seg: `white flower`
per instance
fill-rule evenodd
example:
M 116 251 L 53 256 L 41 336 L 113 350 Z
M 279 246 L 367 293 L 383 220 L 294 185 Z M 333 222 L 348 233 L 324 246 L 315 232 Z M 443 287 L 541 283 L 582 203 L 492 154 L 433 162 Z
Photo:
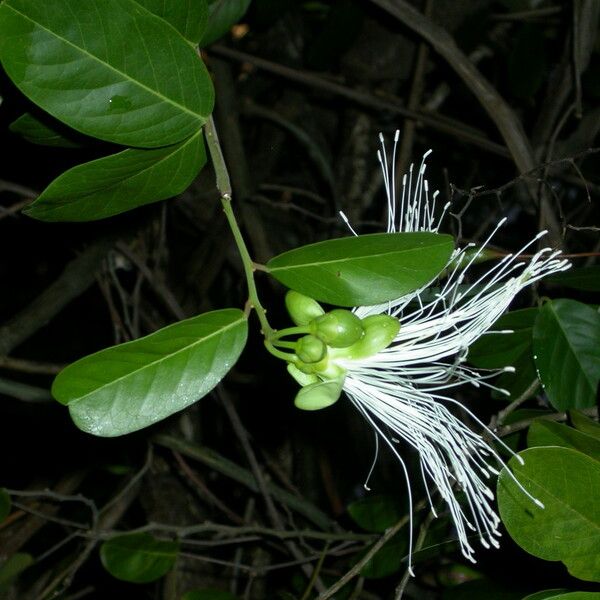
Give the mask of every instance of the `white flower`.
M 471 416 L 485 432 L 513 454 L 474 414 L 448 395 L 449 389 L 465 383 L 497 389 L 487 381 L 498 372 L 481 373 L 464 364 L 470 345 L 484 334 L 502 334 L 488 331 L 522 289 L 549 274 L 569 268 L 569 262 L 559 258 L 560 252 L 545 248 L 524 261 L 519 257 L 546 233 L 540 233 L 513 255 L 505 256 L 480 276 L 467 283 L 473 264 L 499 228 L 506 222 L 504 218 L 477 251 L 472 244 L 454 251 L 437 291 L 431 289 L 432 282 L 415 292 L 384 305 L 354 308 L 354 312 L 361 318 L 374 314 L 386 313 L 400 319 L 401 328 L 391 345 L 373 356 L 358 360 L 337 361 L 347 372 L 342 389 L 374 429 L 377 439 L 386 443 L 402 465 L 407 484 L 411 515 L 409 554 L 409 569 L 412 574 L 412 496 L 408 471 L 397 447 L 400 439 L 409 444 L 418 452 L 421 472 L 431 508 L 435 512 L 428 485 L 432 482 L 446 503 L 455 526 L 463 556 L 475 563 L 474 552 L 468 533 L 474 531 L 483 547 L 498 546 L 500 521 L 493 507 L 494 495 L 490 488 L 490 480 L 505 464 L 494 448 L 466 426 L 447 407 L 457 405 Z M 416 175 L 411 164 L 408 176 L 404 176 L 400 199 L 395 198 L 394 168 L 397 137 L 396 133 L 390 171 L 381 134 L 382 152 L 378 153 L 383 172 L 388 204 L 388 232 L 437 231 L 449 205 L 443 206 L 442 217 L 435 218 L 436 191 L 431 197 L 425 177 L 427 151 Z M 466 500 L 461 503 L 455 496 L 461 490 Z M 542 505 L 521 487 L 534 503 Z

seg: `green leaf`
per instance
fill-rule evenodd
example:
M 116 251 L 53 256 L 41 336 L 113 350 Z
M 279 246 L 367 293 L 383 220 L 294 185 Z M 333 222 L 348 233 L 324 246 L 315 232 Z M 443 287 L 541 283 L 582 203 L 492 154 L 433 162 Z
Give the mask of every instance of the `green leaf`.
M 374 305 L 397 299 L 426 284 L 443 270 L 453 250 L 453 240 L 450 236 L 423 232 L 411 233 L 390 233 L 353 236 L 315 243 L 286 252 L 270 260 L 267 264 L 268 272 L 287 287 L 317 300 L 340 306 Z
M 66 367 L 53 382 L 52 393 L 58 401 L 68 406 L 72 419 L 79 428 L 94 435 L 111 437 L 126 434 L 151 425 L 192 404 L 212 390 L 236 362 L 245 344 L 247 336 L 247 321 L 243 312 L 237 309 L 224 309 L 203 314 L 171 325 L 143 338 L 106 349 L 86 357 Z
M 185 38 L 196 45 L 200 40 L 206 28 L 208 19 L 208 4 L 207 0 L 136 0 L 136 2 L 151 12 L 172 25 Z
M 217 590 L 208 589 L 204 590 L 193 591 L 187 592 L 180 600 L 239 600 L 238 596 L 236 596 L 228 592 Z
M 527 596 L 522 600 L 548 600 L 564 592 L 569 591 L 565 589 L 552 589 L 550 590 L 546 590 L 537 592 L 533 594 Z
M 600 424 L 578 411 L 574 410 L 569 412 L 570 419 L 573 425 L 576 429 L 594 437 L 596 439 L 600 440 Z
M 209 2 L 209 9 L 208 23 L 203 36 L 199 43 L 200 47 L 207 46 L 220 38 L 231 29 L 231 27 L 243 17 L 249 6 L 251 0 L 213 0 Z
M 34 563 L 34 559 L 30 554 L 22 553 L 16 553 L 5 560 L 0 566 L 0 592 L 4 592 L 8 590 L 14 581 L 20 574 L 23 571 Z
M 597 500 L 600 487 L 600 466 L 597 461 L 575 450 L 557 447 L 540 447 L 525 450 L 519 454 L 525 462 L 522 466 L 515 457 L 508 463 L 511 470 L 527 491 L 544 504 L 544 509 L 537 506 L 520 490 L 504 469 L 498 480 L 497 493 L 500 515 L 502 520 L 513 540 L 526 551 L 545 560 L 562 561 L 573 576 L 590 581 L 600 581 L 600 504 Z
M 368 495 L 349 504 L 347 508 L 349 514 L 356 524 L 363 529 L 370 532 L 382 533 L 388 528 L 397 522 L 402 518 L 403 513 L 396 497 L 385 495 Z
M 537 378 L 532 349 L 532 334 L 534 322 L 538 312 L 538 308 L 530 308 L 510 312 L 502 316 L 489 331 L 504 331 L 513 330 L 512 334 L 487 333 L 469 347 L 468 361 L 478 368 L 491 369 L 498 369 L 508 366 L 514 367 L 515 373 L 506 372 L 500 375 L 496 381 L 496 385 L 500 388 L 508 390 L 513 398 L 522 396 Z M 501 394 L 494 392 L 495 397 Z M 531 393 L 536 393 L 532 388 Z
M 513 365 L 524 354 L 531 353 L 532 334 L 534 322 L 538 312 L 538 308 L 528 308 L 507 313 L 499 318 L 494 324 L 490 330 L 469 347 L 468 361 L 478 368 L 489 369 L 496 369 Z M 496 333 L 500 331 L 507 331 L 512 329 L 513 333 Z
M 547 590 L 535 593 L 526 597 L 522 600 L 600 600 L 600 593 L 596 592 L 568 592 L 568 590 L 562 589 L 555 589 L 553 590 Z
M 548 278 L 544 281 L 579 290 L 596 292 L 600 291 L 600 265 L 593 265 L 593 266 L 570 269 L 565 272 L 559 273 Z
M 79 165 L 67 171 L 54 180 L 24 212 L 31 217 L 45 221 L 86 221 L 105 218 L 153 202 L 177 195 L 188 187 L 207 160 L 201 133 L 199 132 L 181 143 L 156 149 L 128 149 L 113 155 Z
M 553 600 L 600 600 L 600 592 L 585 592 L 582 591 L 578 592 L 573 592 L 561 594 L 553 597 Z
M 528 432 L 527 441 L 528 447 L 543 446 L 558 446 L 575 449 L 599 461 L 600 461 L 600 441 L 589 435 L 585 434 L 565 425 L 546 420 L 534 421 L 530 427 Z
M 547 302 L 540 310 L 534 326 L 533 337 L 534 358 L 539 375 L 550 402 L 557 410 L 592 407 L 595 403 L 597 389 L 600 379 L 600 314 L 589 306 L 572 300 L 560 299 Z
M 4 488 L 0 488 L 0 523 L 6 519 L 10 513 L 11 509 L 11 501 L 10 497 Z
M 35 144 L 54 147 L 73 148 L 82 146 L 70 136 L 67 128 L 63 125 L 57 122 L 50 124 L 39 119 L 30 113 L 25 113 L 14 121 L 9 127 L 10 131 L 21 136 L 27 141 Z M 67 130 L 64 134 L 62 130 Z
M 525 353 L 511 365 L 515 368 L 515 372 L 507 372 L 503 373 L 496 379 L 495 384 L 498 388 L 506 390 L 510 393 L 510 398 L 515 399 L 523 395 L 530 397 L 536 394 L 539 388 L 539 382 L 532 353 Z M 492 390 L 492 397 L 498 399 L 506 401 L 508 399 L 505 394 L 496 390 Z
M 366 564 L 360 571 L 360 575 L 369 579 L 376 579 L 386 577 L 398 572 L 403 566 L 408 548 L 407 539 L 405 534 L 396 535 L 383 546 Z
M 197 132 L 212 111 L 214 98 L 212 83 L 206 69 L 191 46 L 169 25 L 131 0 L 54 0 L 50 4 L 44 0 L 5 0 L 0 7 L 0 59 L 8 75 L 23 93 L 46 111 L 76 130 L 101 139 L 131 146 L 157 147 L 176 143 Z
M 146 583 L 154 581 L 162 577 L 174 566 L 179 550 L 179 542 L 158 540 L 146 533 L 121 535 L 103 543 L 100 549 L 100 557 L 104 567 L 114 578 L 133 583 Z

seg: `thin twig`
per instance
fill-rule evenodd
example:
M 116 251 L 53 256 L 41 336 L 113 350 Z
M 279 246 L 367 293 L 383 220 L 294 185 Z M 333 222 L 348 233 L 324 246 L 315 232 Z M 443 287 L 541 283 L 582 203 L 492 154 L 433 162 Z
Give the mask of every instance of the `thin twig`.
M 295 69 L 220 45 L 214 45 L 210 47 L 211 52 L 237 61 L 250 63 L 261 69 L 293 81 L 343 97 L 351 101 L 376 110 L 383 110 L 409 118 L 493 153 L 506 158 L 511 156 L 505 147 L 490 140 L 481 132 L 461 122 L 426 111 L 412 111 L 404 107 L 397 98 L 375 95 L 350 88 L 312 73 Z
M 427 40 L 446 61 L 474 94 L 498 128 L 521 172 L 530 171 L 534 166 L 533 152 L 518 117 L 496 90 L 458 47 L 452 37 L 445 29 L 423 15 L 404 0 L 370 0 L 378 6 Z
M 210 468 L 238 482 L 255 492 L 259 491 L 252 473 L 212 450 L 202 446 L 188 442 L 180 438 L 163 434 L 153 437 L 154 442 L 165 447 L 175 450 L 188 457 L 201 462 Z M 293 494 L 271 482 L 267 482 L 269 493 L 279 502 L 284 504 L 313 523 L 318 527 L 326 531 L 334 529 L 336 526 L 334 521 L 317 507 L 303 498 L 299 498 Z
M 330 598 L 350 581 L 359 574 L 363 568 L 379 551 L 386 543 L 390 540 L 409 522 L 410 516 L 406 515 L 394 525 L 388 529 L 384 533 L 363 556 L 348 572 L 333 585 L 318 597 L 318 600 L 326 600 Z M 426 505 L 426 501 L 422 500 L 414 506 L 414 511 L 416 512 L 422 509 Z
M 422 547 L 426 538 L 427 533 L 430 526 L 435 517 L 434 513 L 430 511 L 421 526 L 414 548 L 413 552 L 419 551 Z M 401 600 L 411 575 L 407 568 L 400 583 L 395 590 L 395 600 Z
M 539 382 L 537 378 L 524 390 L 522 394 L 503 409 L 498 412 L 495 419 L 495 423 L 492 423 L 490 428 L 494 429 L 498 426 L 502 426 L 504 422 L 509 414 L 510 414 L 528 399 L 529 399 L 539 386 Z
M 171 312 L 177 319 L 182 320 L 189 316 L 185 312 L 169 288 L 156 278 L 152 272 L 141 258 L 130 249 L 128 245 L 119 241 L 116 245 L 117 250 L 133 263 Z
M 183 539 L 193 535 L 214 534 L 220 538 L 233 539 L 239 539 L 235 536 L 245 536 L 257 538 L 271 537 L 279 540 L 300 539 L 304 538 L 328 542 L 351 542 L 370 543 L 377 539 L 376 534 L 346 532 L 332 533 L 306 529 L 296 530 L 277 529 L 255 525 L 244 525 L 238 526 L 209 522 L 192 525 L 182 526 L 151 522 L 137 528 L 124 531 L 100 530 L 93 534 L 99 539 L 110 539 L 118 535 L 140 533 L 164 533 Z
M 232 189 L 229 175 L 213 119 L 210 117 L 205 127 L 206 139 L 215 172 L 217 188 L 221 196 L 221 201 L 225 215 L 231 230 L 243 265 L 248 291 L 248 298 L 259 319 L 264 337 L 269 337 L 273 331 L 266 316 L 266 311 L 260 301 L 254 279 L 254 263 L 250 255 L 244 239 L 232 209 L 231 200 Z
M 180 467 L 187 477 L 205 498 L 225 514 L 232 521 L 240 525 L 244 524 L 244 519 L 237 514 L 215 495 L 203 481 L 185 461 L 181 455 L 181 454 L 173 450 L 172 452 Z
M 258 487 L 266 505 L 269 518 L 274 526 L 279 529 L 286 529 L 281 516 L 277 510 L 267 487 L 263 473 L 249 440 L 248 435 L 233 404 L 225 392 L 222 386 L 217 386 L 218 393 L 231 422 L 234 430 L 243 448 L 257 483 Z M 314 568 L 308 564 L 303 564 L 302 569 L 312 582 L 314 577 L 314 586 L 320 592 L 325 591 L 325 586 L 319 576 L 314 576 Z M 306 558 L 295 543 L 289 539 L 285 544 L 293 556 L 298 560 L 303 560 Z
M 96 270 L 100 267 L 114 242 L 113 238 L 104 238 L 93 243 L 67 265 L 61 275 L 25 308 L 0 328 L 0 356 L 6 355 L 54 317 L 67 304 L 86 290 L 94 282 Z
M 87 527 L 95 527 L 98 520 L 99 512 L 94 501 L 80 494 L 73 495 L 60 493 L 50 489 L 42 490 L 22 490 L 6 489 L 6 492 L 11 496 L 28 498 L 44 498 L 59 502 L 79 502 L 85 504 L 90 510 L 92 517 L 91 525 Z M 28 508 L 23 508 L 23 510 L 28 510 Z
M 499 437 L 505 437 L 511 434 L 528 428 L 535 420 L 545 420 L 559 422 L 566 421 L 568 417 L 568 413 L 564 412 L 554 413 L 536 416 L 534 417 L 525 419 L 502 427 L 494 433 Z M 581 412 L 587 416 L 593 417 L 597 416 L 597 407 L 582 409 Z
M 10 357 L 0 357 L 0 368 L 27 373 L 42 374 L 55 375 L 63 369 L 65 365 Z

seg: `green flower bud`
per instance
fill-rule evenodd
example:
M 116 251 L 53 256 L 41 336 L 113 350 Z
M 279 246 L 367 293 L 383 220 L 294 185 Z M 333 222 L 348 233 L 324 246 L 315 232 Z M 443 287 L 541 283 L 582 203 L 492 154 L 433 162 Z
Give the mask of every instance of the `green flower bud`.
M 343 383 L 343 378 L 333 380 L 321 381 L 306 386 L 300 389 L 294 401 L 296 407 L 302 410 L 306 410 L 310 411 L 317 410 L 328 407 L 336 402 L 341 394 Z
M 301 372 L 307 374 L 315 374 L 325 370 L 328 368 L 329 361 L 329 357 L 327 353 L 324 358 L 320 361 L 316 363 L 305 363 L 298 359 L 293 362 L 294 366 Z
M 305 363 L 300 360 L 296 360 L 293 364 L 301 373 L 312 375 L 315 374 L 324 379 L 333 379 L 344 378 L 346 374 L 346 369 L 334 363 L 330 358 L 331 351 L 328 351 L 327 355 L 320 361 L 316 363 Z
M 313 374 L 308 374 L 301 371 L 293 364 L 289 363 L 288 362 L 287 369 L 289 373 L 296 381 L 296 382 L 302 386 L 306 386 L 318 382 L 319 378 Z
M 324 314 L 324 309 L 313 299 L 290 289 L 286 294 L 285 299 L 285 305 L 292 320 L 296 325 L 301 326 L 308 325 L 314 319 Z
M 372 356 L 376 354 L 390 345 L 400 330 L 400 324 L 399 320 L 391 316 L 383 314 L 367 316 L 361 321 L 364 328 L 364 336 L 357 342 L 348 348 L 335 351 L 335 357 L 351 359 L 360 359 Z
M 324 342 L 313 335 L 307 335 L 302 337 L 296 342 L 295 353 L 302 362 L 310 364 L 317 363 L 324 359 L 327 353 L 327 348 Z
M 335 309 L 313 320 L 310 325 L 311 332 L 329 346 L 336 348 L 344 348 L 352 345 L 362 338 L 364 332 L 362 321 L 355 314 L 348 310 L 340 309 Z

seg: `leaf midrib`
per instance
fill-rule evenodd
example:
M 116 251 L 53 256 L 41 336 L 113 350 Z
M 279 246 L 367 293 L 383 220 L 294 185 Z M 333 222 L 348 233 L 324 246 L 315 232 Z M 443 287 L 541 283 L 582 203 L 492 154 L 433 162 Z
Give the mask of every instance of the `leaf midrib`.
M 132 374 L 137 374 L 165 360 L 167 360 L 204 342 L 217 335 L 223 333 L 245 321 L 245 317 L 242 316 L 232 323 L 196 341 L 191 344 L 146 364 L 140 368 L 129 372 L 96 388 L 82 396 L 67 402 L 67 407 L 76 404 L 92 395 L 99 393 L 106 388 L 118 383 L 123 380 L 132 376 Z M 135 340 L 130 343 L 134 343 L 139 340 Z
M 58 204 L 57 209 L 66 208 L 79 201 L 92 197 L 96 195 L 105 193 L 121 185 L 127 181 L 135 178 L 157 167 L 163 162 L 172 158 L 177 153 L 185 149 L 187 145 L 196 139 L 201 133 L 202 129 L 199 129 L 197 133 L 192 134 L 189 138 L 173 145 L 178 147 L 155 162 L 131 175 L 126 176 L 103 187 L 86 194 L 79 194 L 75 196 L 60 195 L 59 198 L 62 197 L 72 199 L 68 204 L 64 203 Z M 131 148 L 104 158 L 111 158 L 117 156 L 123 152 L 134 151 L 144 151 L 147 149 Z M 42 195 L 38 200 L 43 204 L 45 199 Z M 156 149 L 148 149 L 151 151 Z
M 9 4 L 5 4 L 6 7 L 51 35 L 102 65 L 112 71 L 118 74 L 127 80 L 137 85 L 151 94 L 159 98 L 163 101 L 171 105 L 180 109 L 184 112 L 191 115 L 197 120 L 202 121 L 203 116 L 190 110 L 186 107 L 156 91 L 126 74 L 82 48 L 76 45 L 67 39 L 59 35 L 15 8 Z
M 400 250 L 393 250 L 386 252 L 382 252 L 374 254 L 367 254 L 363 256 L 345 257 L 330 260 L 326 260 L 315 262 L 269 268 L 267 263 L 268 272 L 273 272 L 281 270 L 288 270 L 315 266 L 328 265 L 334 264 L 342 262 L 346 263 L 350 262 L 374 258 L 379 258 L 395 254 L 424 250 L 424 248 L 413 247 L 411 248 Z M 438 244 L 427 246 L 427 248 L 435 247 L 443 245 L 441 242 Z
M 561 498 L 556 496 L 545 487 L 540 484 L 538 480 L 534 479 L 528 474 L 522 471 L 519 471 L 519 475 L 525 478 L 534 486 L 549 496 L 560 505 L 561 509 L 565 509 L 569 512 L 581 518 L 581 520 L 592 525 L 595 531 L 597 529 L 596 537 L 600 536 L 600 524 L 591 520 L 584 514 L 583 514 L 568 504 Z M 572 449 L 566 449 L 575 452 L 579 452 L 578 450 Z M 590 457 L 583 455 L 590 460 L 595 460 Z

